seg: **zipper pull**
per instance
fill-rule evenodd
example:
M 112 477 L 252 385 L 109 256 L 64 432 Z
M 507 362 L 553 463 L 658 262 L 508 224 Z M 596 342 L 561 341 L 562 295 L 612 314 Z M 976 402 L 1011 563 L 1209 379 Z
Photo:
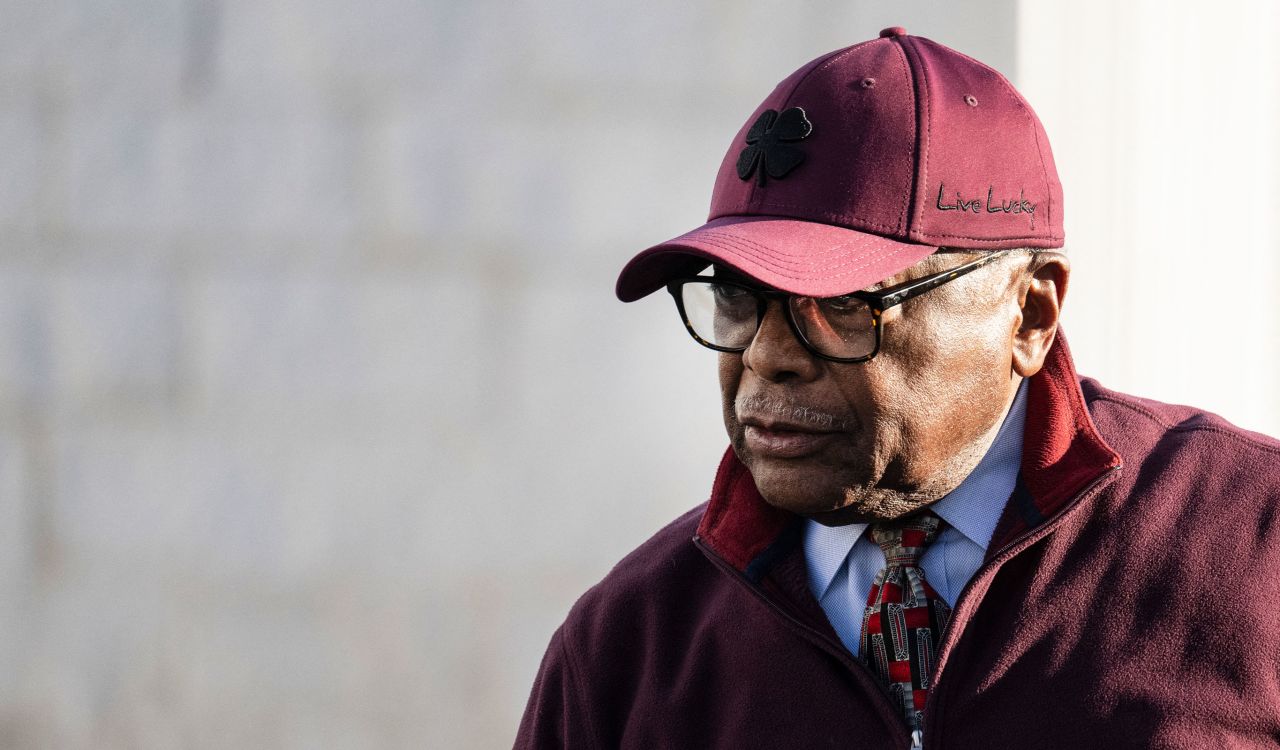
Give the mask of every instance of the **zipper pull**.
M 912 731 L 911 736 L 911 744 L 908 750 L 922 750 L 923 735 L 922 730 L 917 729 Z

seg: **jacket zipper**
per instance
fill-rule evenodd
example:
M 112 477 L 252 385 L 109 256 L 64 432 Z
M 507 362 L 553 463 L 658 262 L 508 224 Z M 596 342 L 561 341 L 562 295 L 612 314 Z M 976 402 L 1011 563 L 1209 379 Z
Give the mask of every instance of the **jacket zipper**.
M 1036 537 L 1035 541 L 1051 533 L 1065 515 L 1075 508 L 1083 499 L 1111 477 L 1115 476 L 1122 466 L 1118 465 L 1110 468 L 1091 482 L 1077 494 L 1052 517 L 1035 527 L 1028 530 L 1004 546 L 986 563 L 981 566 L 970 578 L 957 597 L 953 612 L 961 608 L 972 588 L 973 581 L 983 574 L 1006 563 L 1022 551 L 1019 546 Z M 952 645 L 958 637 L 959 629 L 948 627 L 938 651 L 939 656 Z M 931 720 L 933 712 L 929 710 L 935 701 L 926 701 L 924 726 L 933 727 Z M 913 743 L 909 750 L 923 750 L 923 736 L 916 742 L 913 731 Z M 935 675 L 930 691 L 931 695 L 938 695 L 939 676 Z M 956 623 L 954 617 L 950 623 Z
M 897 710 L 868 667 L 857 660 L 847 658 L 844 648 L 833 643 L 825 636 L 792 615 L 744 577 L 736 568 L 705 544 L 701 537 L 695 535 L 694 542 L 710 560 L 746 588 L 775 612 L 839 660 L 852 671 L 862 674 L 865 681 L 876 686 L 875 693 L 882 705 L 897 719 Z M 1061 519 L 1101 484 L 1120 470 L 1123 466 L 1115 466 L 1093 480 L 1052 517 L 1040 525 L 1028 530 L 1003 547 L 974 573 L 958 595 L 953 611 L 960 609 L 971 589 L 973 580 L 986 572 L 1007 562 L 1022 550 L 1011 551 L 1036 535 L 1047 536 Z M 906 750 L 923 750 L 923 730 L 911 730 Z M 939 655 L 955 641 L 958 629 L 949 626 L 939 649 Z M 926 704 L 925 726 L 931 726 L 931 701 Z M 936 696 L 939 680 L 935 679 L 930 690 Z M 900 720 L 890 726 L 901 726 Z

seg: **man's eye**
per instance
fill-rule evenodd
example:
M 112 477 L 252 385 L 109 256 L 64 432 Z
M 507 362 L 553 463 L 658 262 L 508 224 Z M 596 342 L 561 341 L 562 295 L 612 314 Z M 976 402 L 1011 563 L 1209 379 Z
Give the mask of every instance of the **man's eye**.
M 724 300 L 737 300 L 748 296 L 748 292 L 744 289 L 735 286 L 712 284 L 712 289 L 717 298 Z
M 857 297 L 850 295 L 839 296 L 841 297 L 825 298 L 821 300 L 821 304 L 824 309 L 836 312 L 850 312 L 860 310 L 866 308 L 866 303 Z

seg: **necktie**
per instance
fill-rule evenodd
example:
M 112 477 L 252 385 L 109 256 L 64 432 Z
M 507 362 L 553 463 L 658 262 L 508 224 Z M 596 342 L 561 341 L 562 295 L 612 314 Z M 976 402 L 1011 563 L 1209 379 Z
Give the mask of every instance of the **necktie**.
M 951 612 L 949 606 L 927 583 L 919 562 L 927 546 L 938 536 L 942 520 L 932 512 L 926 512 L 911 517 L 872 525 L 868 531 L 884 553 L 887 565 L 875 576 L 864 614 L 860 647 L 861 656 L 888 687 L 892 697 L 901 707 L 909 729 L 922 730 L 922 713 L 930 684 L 939 644 Z

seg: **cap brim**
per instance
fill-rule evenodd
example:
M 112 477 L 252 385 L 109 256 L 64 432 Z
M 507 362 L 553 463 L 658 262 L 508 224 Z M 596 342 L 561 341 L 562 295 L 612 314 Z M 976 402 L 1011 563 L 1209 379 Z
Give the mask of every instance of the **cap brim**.
M 672 279 L 697 273 L 712 262 L 726 265 L 765 285 L 798 295 L 821 297 L 837 296 L 862 289 L 905 270 L 936 251 L 938 247 L 898 241 L 842 227 L 782 217 L 754 216 L 720 217 L 688 233 L 640 252 L 623 269 L 616 284 L 616 294 L 623 302 L 635 301 L 665 286 Z

